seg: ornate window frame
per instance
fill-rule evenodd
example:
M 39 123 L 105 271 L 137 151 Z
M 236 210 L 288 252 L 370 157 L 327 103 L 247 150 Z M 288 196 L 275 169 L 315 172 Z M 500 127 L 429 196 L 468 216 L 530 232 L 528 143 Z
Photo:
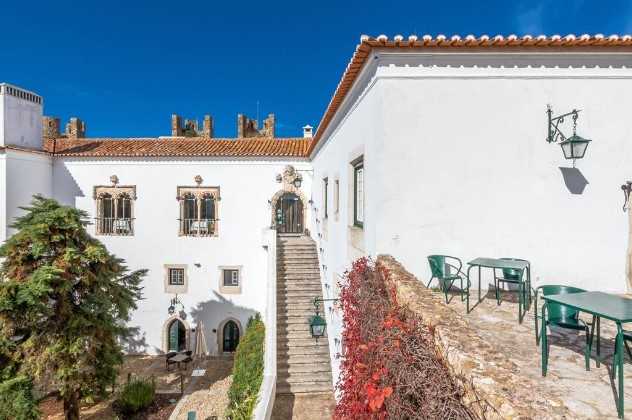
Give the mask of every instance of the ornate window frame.
M 95 220 L 95 231 L 96 235 L 109 236 L 134 236 L 135 204 L 137 198 L 135 185 L 128 185 L 120 186 L 113 182 L 114 185 L 107 186 L 105 185 L 98 185 L 93 187 L 93 198 L 95 202 L 96 215 Z M 126 197 L 130 200 L 130 213 L 129 217 L 118 217 L 118 200 Z M 111 222 L 104 220 L 104 210 L 103 199 L 107 196 L 111 197 L 114 214 Z M 108 225 L 112 222 L 112 226 Z
M 178 186 L 176 199 L 179 203 L 179 236 L 204 237 L 219 237 L 219 201 L 221 201 L 220 190 L 220 186 L 204 186 L 198 185 L 196 186 Z M 185 196 L 192 195 L 195 199 L 197 219 L 187 219 L 184 214 L 185 210 Z M 202 219 L 202 203 L 206 196 L 212 197 L 213 201 L 213 207 L 214 219 Z

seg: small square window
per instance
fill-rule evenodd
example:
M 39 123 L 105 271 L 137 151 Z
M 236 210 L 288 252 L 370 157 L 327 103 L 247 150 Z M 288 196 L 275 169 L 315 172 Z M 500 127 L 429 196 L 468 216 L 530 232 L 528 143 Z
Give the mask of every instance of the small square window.
M 239 270 L 235 269 L 224 269 L 223 272 L 223 285 L 226 286 L 239 286 Z
M 184 285 L 184 269 L 182 268 L 169 268 L 169 285 Z
M 219 289 L 220 293 L 227 294 L 240 294 L 242 286 L 242 266 L 219 266 L 220 275 L 219 284 Z

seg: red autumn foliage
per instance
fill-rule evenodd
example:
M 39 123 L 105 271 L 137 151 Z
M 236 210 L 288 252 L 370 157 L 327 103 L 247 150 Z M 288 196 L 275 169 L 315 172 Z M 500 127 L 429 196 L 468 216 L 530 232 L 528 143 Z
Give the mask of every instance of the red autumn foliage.
M 434 343 L 434 331 L 427 327 L 418 316 L 398 303 L 395 286 L 386 268 L 372 263 L 369 259 L 363 258 L 354 262 L 351 271 L 347 272 L 341 287 L 340 301 L 343 313 L 343 350 L 341 356 L 341 374 L 337 386 L 340 396 L 333 418 L 341 420 L 379 419 L 472 419 L 477 417 L 462 403 L 463 390 L 454 379 Z

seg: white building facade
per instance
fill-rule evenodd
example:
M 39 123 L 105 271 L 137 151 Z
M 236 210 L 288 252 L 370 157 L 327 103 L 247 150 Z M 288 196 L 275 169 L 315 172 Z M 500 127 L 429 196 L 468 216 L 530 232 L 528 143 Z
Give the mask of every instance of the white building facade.
M 632 178 L 632 37 L 577 37 L 385 38 L 375 38 L 363 37 L 319 126 L 314 139 L 284 139 L 244 156 L 240 145 L 262 139 L 238 139 L 221 151 L 188 153 L 187 141 L 208 146 L 229 140 L 146 139 L 142 140 L 61 139 L 54 155 L 5 135 L 0 160 L 0 193 L 4 198 L 0 219 L 6 226 L 33 193 L 39 192 L 86 211 L 97 220 L 90 230 L 133 269 L 149 268 L 144 297 L 131 324 L 139 329 L 134 352 L 168 352 L 170 318 L 166 310 L 176 292 L 184 308 L 181 320 L 189 332 L 201 320 L 204 324 L 210 353 L 222 352 L 224 325 L 232 320 L 242 328 L 254 312 L 265 312 L 267 256 L 261 241 L 263 231 L 273 226 L 281 174 L 288 165 L 304 176 L 297 192 L 304 210 L 301 230 L 309 232 L 319 247 L 324 299 L 338 297 L 338 283 L 354 259 L 364 255 L 391 254 L 422 281 L 430 278 L 426 255 L 445 254 L 460 257 L 464 263 L 476 257 L 518 257 L 531 261 L 533 285 L 564 284 L 616 293 L 630 290 L 630 212 L 624 212 L 621 185 Z M 566 160 L 558 143 L 548 143 L 547 105 L 556 116 L 578 109 L 577 134 L 592 140 L 583 159 Z M 132 221 L 117 228 L 134 232 L 130 235 L 99 233 L 100 195 L 122 192 L 126 193 L 120 212 Z M 182 234 L 182 199 L 187 192 L 196 195 L 197 219 L 206 220 L 212 206 L 214 223 L 199 236 Z M 336 354 L 341 351 L 339 313 L 326 307 L 334 380 L 338 378 Z M 238 270 L 236 289 L 224 288 L 224 270 Z M 572 119 L 568 118 L 559 127 L 568 138 L 573 132 Z M 169 285 L 169 269 L 174 273 L 177 285 Z M 127 146 L 144 152 L 137 154 L 121 150 Z M 200 199 L 206 194 L 212 196 L 212 203 Z

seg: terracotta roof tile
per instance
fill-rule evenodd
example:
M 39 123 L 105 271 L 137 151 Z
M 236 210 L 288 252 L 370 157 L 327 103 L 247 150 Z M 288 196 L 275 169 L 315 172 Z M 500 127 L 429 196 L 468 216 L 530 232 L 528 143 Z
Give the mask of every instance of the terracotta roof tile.
M 536 37 L 527 35 L 521 37 L 514 35 L 505 36 L 499 35 L 492 37 L 485 35 L 478 37 L 471 35 L 464 37 L 456 35 L 449 38 L 444 35 L 431 36 L 426 34 L 420 38 L 413 34 L 407 38 L 397 34 L 391 41 L 385 34 L 374 37 L 362 35 L 360 41 L 347 67 L 321 120 L 316 133 L 308 151 L 308 156 L 312 153 L 330 122 L 352 86 L 365 63 L 370 52 L 374 48 L 387 48 L 400 49 L 404 51 L 419 50 L 431 51 L 440 49 L 463 50 L 506 50 L 510 48 L 530 49 L 553 48 L 564 50 L 572 48 L 578 49 L 607 48 L 632 52 L 632 35 L 612 35 L 607 37 L 601 34 L 576 36 L 571 34 L 566 36 L 555 35 L 551 36 L 540 35 Z
M 95 138 L 77 139 L 60 138 L 56 139 L 45 139 L 44 144 L 45 150 L 58 156 L 93 157 L 193 157 L 197 156 L 208 157 L 283 157 L 298 158 L 307 157 L 307 151 L 312 140 L 301 138 L 273 138 L 224 139 L 188 138 Z

